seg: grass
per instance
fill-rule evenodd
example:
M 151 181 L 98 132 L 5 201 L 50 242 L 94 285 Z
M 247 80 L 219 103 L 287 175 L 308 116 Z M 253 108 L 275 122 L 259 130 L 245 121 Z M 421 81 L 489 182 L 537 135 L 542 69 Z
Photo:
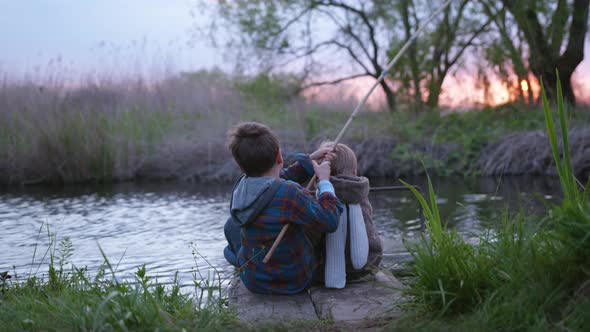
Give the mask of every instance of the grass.
M 226 129 L 241 121 L 262 121 L 276 129 L 285 142 L 292 142 L 300 147 L 324 134 L 323 130 L 322 113 L 298 100 L 286 98 L 280 85 L 265 89 L 270 83 L 264 80 L 230 82 L 222 74 L 203 73 L 176 77 L 151 85 L 142 82 L 104 83 L 97 85 L 91 82 L 76 88 L 65 88 L 61 85 L 42 87 L 29 83 L 0 85 L 0 183 L 17 184 L 42 183 L 65 183 L 126 181 L 142 178 L 188 178 L 209 170 L 208 165 L 216 161 L 231 159 L 224 146 Z
M 529 220 L 521 213 L 516 216 L 504 216 L 502 227 L 493 232 L 481 235 L 479 245 L 475 247 L 465 243 L 454 231 L 446 229 L 438 213 L 434 190 L 430 184 L 428 200 L 417 192 L 413 192 L 424 209 L 429 235 L 416 244 L 409 244 L 415 259 L 413 266 L 413 278 L 407 292 L 413 300 L 410 315 L 390 328 L 394 330 L 503 330 L 507 331 L 526 330 L 588 330 L 590 326 L 590 217 L 590 207 L 588 199 L 588 185 L 584 188 L 575 177 L 572 168 L 568 142 L 566 114 L 560 87 L 558 86 L 557 114 L 560 130 L 556 130 L 553 114 L 543 89 L 545 124 L 564 196 L 562 204 L 551 209 L 548 215 L 540 220 Z
M 137 269 L 132 277 L 122 277 L 116 273 L 119 264 L 113 265 L 99 246 L 104 262 L 97 272 L 91 274 L 86 268 L 78 268 L 72 264 L 67 268 L 74 249 L 67 236 L 57 244 L 56 237 L 47 226 L 48 247 L 45 253 L 38 253 L 35 246 L 32 261 L 39 254 L 43 257 L 36 267 L 32 266 L 26 278 L 16 275 L 12 276 L 7 272 L 0 273 L 0 325 L 3 331 L 151 331 L 214 331 L 240 329 L 246 331 L 312 331 L 341 330 L 333 321 L 301 320 L 287 320 L 260 322 L 249 322 L 239 321 L 235 311 L 229 306 L 220 273 L 191 245 L 195 259 L 203 259 L 214 271 L 215 277 L 204 276 L 198 270 L 194 273 L 192 290 L 180 285 L 176 276 L 171 282 L 160 282 L 149 275 L 145 265 Z M 39 271 L 48 256 L 47 273 L 41 277 Z M 43 233 L 40 227 L 39 236 Z
M 421 160 L 428 171 L 442 175 L 462 174 L 475 175 L 479 174 L 482 170 L 478 162 L 484 150 L 492 144 L 513 133 L 528 131 L 543 131 L 545 127 L 544 113 L 542 109 L 523 105 L 504 105 L 497 107 L 487 107 L 481 110 L 458 113 L 452 113 L 443 116 L 439 113 L 426 113 L 414 118 L 409 114 L 404 115 L 400 114 L 394 122 L 392 131 L 400 141 L 394 149 L 391 156 L 400 166 L 410 170 L 419 168 Z M 568 111 L 567 117 L 579 126 L 588 126 L 590 122 L 590 112 L 582 109 Z M 445 146 L 454 147 L 442 155 L 434 153 L 437 146 Z M 417 142 L 426 145 L 430 149 L 416 149 Z M 511 158 L 509 162 L 514 163 L 519 163 L 518 158 Z M 534 148 L 537 142 L 528 142 Z
M 30 82 L 19 83 L 4 81 L 0 86 L 0 184 L 10 184 L 108 182 L 129 181 L 139 179 L 174 179 L 189 180 L 218 179 L 220 170 L 232 170 L 223 165 L 231 159 L 224 146 L 226 129 L 241 121 L 262 121 L 278 131 L 286 151 L 310 150 L 321 140 L 334 139 L 355 105 L 351 103 L 316 103 L 289 96 L 294 84 L 287 78 L 261 76 L 253 78 L 229 77 L 216 71 L 182 75 L 152 84 L 141 81 L 87 83 L 71 88 L 60 82 L 43 86 Z M 515 131 L 542 129 L 544 114 L 540 110 L 508 105 L 500 107 L 444 116 L 436 112 L 410 113 L 362 112 L 345 135 L 344 141 L 351 144 L 367 142 L 390 142 L 375 158 L 394 160 L 393 170 L 399 174 L 409 174 L 419 169 L 419 160 L 423 160 L 428 170 L 442 175 L 451 174 L 478 173 L 477 159 L 489 144 Z M 590 124 L 590 112 L 580 110 L 569 112 L 568 117 L 581 124 Z
M 57 247 L 52 236 L 48 252 L 50 258 L 46 280 L 33 274 L 22 280 L 17 276 L 12 277 L 6 272 L 0 275 L 0 325 L 3 331 L 43 330 L 48 331 L 80 330 L 103 331 L 164 331 L 197 330 L 214 331 L 231 328 L 237 324 L 236 316 L 228 307 L 225 299 L 219 290 L 220 285 L 213 285 L 207 280 L 199 279 L 195 276 L 193 294 L 181 288 L 176 278 L 169 284 L 160 283 L 149 275 L 144 266 L 137 269 L 133 280 L 118 280 L 115 269 L 106 257 L 101 269 L 93 276 L 84 268 L 72 267 L 66 270 L 65 265 L 73 250 L 70 242 L 65 238 Z
M 141 176 L 142 168 L 162 169 L 161 164 L 176 164 L 172 158 L 219 140 L 216 130 L 229 126 L 235 120 L 237 112 L 229 108 L 238 103 L 238 95 L 216 96 L 210 89 L 222 90 L 222 86 L 208 85 L 203 80 L 181 77 L 163 82 L 158 86 L 143 84 L 106 83 L 98 86 L 91 84 L 74 89 L 68 89 L 58 86 L 40 88 L 32 84 L 0 86 L 0 153 L 1 183 L 65 183 L 127 181 Z M 170 145 L 180 146 L 177 151 L 170 156 Z

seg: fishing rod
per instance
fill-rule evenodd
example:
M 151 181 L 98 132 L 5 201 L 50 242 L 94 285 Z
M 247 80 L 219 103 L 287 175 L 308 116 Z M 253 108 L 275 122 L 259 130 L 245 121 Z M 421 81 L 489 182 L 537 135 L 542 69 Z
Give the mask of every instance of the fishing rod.
M 337 136 L 333 145 L 333 150 L 337 146 L 345 132 L 360 110 L 362 110 L 367 101 L 370 96 L 380 83 L 384 80 L 387 75 L 389 70 L 398 62 L 401 57 L 431 21 L 450 5 L 453 0 L 448 0 L 428 18 L 424 24 L 419 27 L 385 68 L 365 96 L 357 106 L 347 120 L 344 126 Z M 268 252 L 264 258 L 263 263 L 267 264 L 288 229 L 290 224 L 285 224 Z M 314 175 L 308 185 L 308 189 L 312 186 L 316 179 L 316 175 Z

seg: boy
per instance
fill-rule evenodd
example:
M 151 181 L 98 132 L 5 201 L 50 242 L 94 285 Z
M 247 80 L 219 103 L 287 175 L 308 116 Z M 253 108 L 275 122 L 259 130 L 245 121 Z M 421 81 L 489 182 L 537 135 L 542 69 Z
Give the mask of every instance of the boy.
M 239 179 L 234 188 L 230 205 L 231 216 L 224 228 L 229 244 L 224 253 L 229 262 L 240 269 L 240 277 L 246 288 L 255 293 L 270 294 L 295 294 L 307 289 L 311 284 L 313 274 L 321 260 L 321 253 L 314 248 L 311 238 L 318 238 L 318 233 L 333 232 L 338 226 L 339 214 L 342 208 L 334 193 L 334 189 L 329 181 L 330 173 L 330 149 L 320 149 L 309 156 L 301 154 L 296 155 L 296 162 L 287 169 L 283 169 L 283 162 L 277 137 L 266 125 L 250 122 L 237 125 L 228 132 L 228 144 L 234 159 L 245 174 Z M 267 264 L 261 262 L 286 223 L 292 224 Z M 319 193 L 317 198 L 310 192 L 298 184 L 308 180 L 315 173 L 319 180 Z M 321 159 L 326 160 L 318 165 Z

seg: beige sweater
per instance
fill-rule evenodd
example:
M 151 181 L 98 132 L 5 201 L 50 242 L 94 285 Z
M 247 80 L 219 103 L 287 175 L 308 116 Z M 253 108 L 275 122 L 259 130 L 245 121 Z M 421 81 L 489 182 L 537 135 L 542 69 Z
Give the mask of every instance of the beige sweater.
M 369 244 L 369 253 L 367 263 L 363 269 L 359 270 L 355 270 L 352 266 L 350 255 L 349 239 L 347 239 L 346 250 L 346 267 L 347 281 L 354 281 L 375 273 L 383 257 L 383 247 L 379 236 L 372 220 L 372 208 L 368 198 L 369 190 L 369 180 L 365 177 L 339 175 L 330 177 L 330 181 L 333 185 L 337 196 L 343 204 L 360 204 L 362 211 L 367 233 Z

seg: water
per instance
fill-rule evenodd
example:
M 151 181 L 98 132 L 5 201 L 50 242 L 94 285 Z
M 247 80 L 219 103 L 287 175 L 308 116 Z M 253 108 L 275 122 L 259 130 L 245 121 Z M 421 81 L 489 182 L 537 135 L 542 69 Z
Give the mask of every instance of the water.
M 99 248 L 103 250 L 119 276 L 130 276 L 144 263 L 150 275 L 155 276 L 161 281 L 168 281 L 178 271 L 181 284 L 190 285 L 194 275 L 206 277 L 214 267 L 222 274 L 228 274 L 233 270 L 224 260 L 222 252 L 225 245 L 223 225 L 228 216 L 231 185 L 147 184 L 98 185 L 41 188 L 5 189 L 0 192 L 0 271 L 10 271 L 24 277 L 33 272 L 42 275 L 47 271 L 49 237 L 47 232 L 55 234 L 57 243 L 68 238 L 75 249 L 68 262 L 78 267 L 86 266 L 91 273 L 96 272 L 104 260 Z M 527 214 L 542 214 L 546 202 L 556 201 L 555 194 L 560 191 L 556 179 L 521 177 L 505 178 L 500 180 L 491 178 L 441 178 L 434 181 L 442 217 L 464 237 L 471 238 L 498 223 L 504 209 L 515 213 L 521 206 Z M 409 191 L 372 192 L 370 197 L 374 210 L 374 222 L 383 239 L 386 256 L 385 262 L 406 251 L 401 238 L 414 239 L 420 234 L 419 206 Z M 372 181 L 372 186 L 399 185 L 391 180 L 382 179 Z M 426 179 L 420 178 L 407 179 L 427 190 Z

